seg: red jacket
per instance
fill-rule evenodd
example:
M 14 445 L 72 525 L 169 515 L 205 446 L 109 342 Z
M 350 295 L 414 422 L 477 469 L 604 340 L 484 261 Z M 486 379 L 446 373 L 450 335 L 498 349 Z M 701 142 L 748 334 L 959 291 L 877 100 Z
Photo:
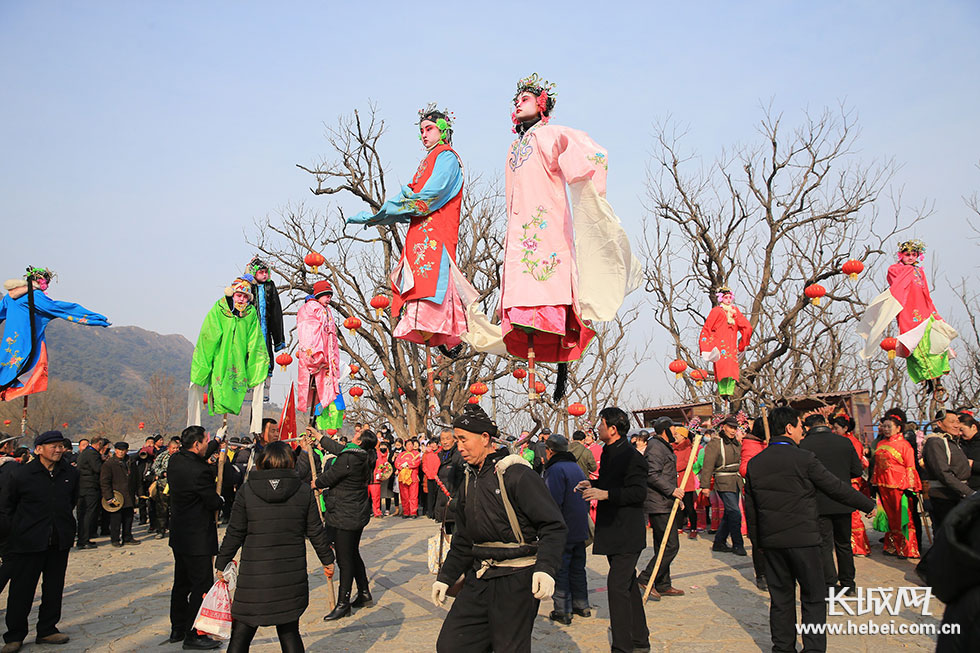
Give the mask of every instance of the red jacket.
M 880 487 L 907 490 L 921 491 L 922 487 L 920 479 L 915 466 L 915 453 L 902 434 L 898 433 L 879 442 L 874 452 L 875 462 L 872 484 Z
M 684 473 L 691 455 L 693 445 L 690 440 L 686 439 L 671 444 L 676 456 L 677 486 L 681 487 Z M 687 482 L 683 487 L 683 492 L 691 492 L 695 491 L 695 480 L 697 475 L 692 471 Z
M 741 444 L 740 462 L 739 473 L 744 478 L 746 474 L 747 464 L 752 458 L 763 450 L 767 446 L 765 442 L 752 437 L 744 437 Z
M 440 465 L 440 459 L 438 453 L 431 451 L 427 451 L 422 457 L 421 465 L 424 476 L 427 480 L 433 480 L 437 478 Z

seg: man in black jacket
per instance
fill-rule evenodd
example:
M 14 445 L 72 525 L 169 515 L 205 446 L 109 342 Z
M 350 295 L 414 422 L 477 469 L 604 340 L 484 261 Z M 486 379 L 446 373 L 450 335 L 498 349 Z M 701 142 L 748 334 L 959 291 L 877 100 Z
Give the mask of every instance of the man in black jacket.
M 103 463 L 103 452 L 110 442 L 104 438 L 97 438 L 79 453 L 77 460 L 77 469 L 79 473 L 79 498 L 77 508 L 78 536 L 77 549 L 93 549 L 98 546 L 89 540 L 97 525 L 96 521 L 101 509 L 101 494 L 100 474 Z
M 644 510 L 648 517 L 653 539 L 653 549 L 650 561 L 637 580 L 643 587 L 649 583 L 661 544 L 666 536 L 667 543 L 650 595 L 651 600 L 660 600 L 661 596 L 682 596 L 685 592 L 672 586 L 669 567 L 679 550 L 677 527 L 666 528 L 670 513 L 676 500 L 683 500 L 684 492 L 677 487 L 676 455 L 672 449 L 673 435 L 671 430 L 672 420 L 667 417 L 660 417 L 653 424 L 654 434 L 648 439 L 644 455 L 648 468 L 646 498 L 644 502 Z
M 846 588 L 848 594 L 853 594 L 855 586 L 855 569 L 851 538 L 851 516 L 853 509 L 849 506 L 832 499 L 822 492 L 818 492 L 817 499 L 824 576 L 827 587 L 837 587 Z M 852 478 L 860 478 L 863 469 L 853 445 L 847 438 L 836 435 L 831 431 L 823 415 L 813 414 L 805 419 L 806 436 L 799 445 L 801 449 L 811 451 L 832 474 L 849 485 Z M 834 564 L 835 551 L 837 564 Z
M 765 575 L 770 595 L 770 631 L 774 653 L 795 652 L 796 636 L 796 583 L 800 586 L 802 622 L 808 624 L 825 624 L 827 592 L 821 560 L 817 498 L 818 490 L 835 500 L 869 513 L 874 509 L 875 503 L 827 470 L 814 454 L 799 447 L 803 434 L 799 413 L 791 407 L 779 406 L 769 415 L 770 445 L 748 462 L 746 474 L 746 512 L 754 515 L 748 522 L 757 532 L 749 536 L 765 549 Z M 826 651 L 826 633 L 803 634 L 804 651 Z
M 63 435 L 57 431 L 48 431 L 38 436 L 34 441 L 36 458 L 16 469 L 5 483 L 0 500 L 0 531 L 8 535 L 4 563 L 9 564 L 10 586 L 7 603 L 4 653 L 12 653 L 19 650 L 28 633 L 28 619 L 39 579 L 43 576 L 41 601 L 36 629 L 36 643 L 65 644 L 70 638 L 57 630 L 57 624 L 61 617 L 62 597 L 69 553 L 74 539 L 76 527 L 73 510 L 78 498 L 78 471 L 62 459 L 65 450 Z
M 593 554 L 606 555 L 609 565 L 607 587 L 613 652 L 627 651 L 650 651 L 649 634 L 635 568 L 639 557 L 646 544 L 644 503 L 647 493 L 648 464 L 643 456 L 630 445 L 626 438 L 629 431 L 629 419 L 625 411 L 616 407 L 607 407 L 600 412 L 599 436 L 604 445 L 600 460 L 598 477 L 594 482 L 584 481 L 578 484 L 586 501 L 597 500 Z
M 134 545 L 141 544 L 131 535 L 136 502 L 135 491 L 137 483 L 136 475 L 138 472 L 131 463 L 128 454 L 129 445 L 125 441 L 115 442 L 113 454 L 102 466 L 100 473 L 101 491 L 102 497 L 110 506 L 115 507 L 115 493 L 119 492 L 122 496 L 121 506 L 110 514 L 110 539 L 113 546 L 120 547 L 125 544 Z
M 203 598 L 213 584 L 211 557 L 217 554 L 218 544 L 215 514 L 222 504 L 222 500 L 216 489 L 216 472 L 206 461 L 218 448 L 217 440 L 209 442 L 204 429 L 199 426 L 189 426 L 181 433 L 181 449 L 169 459 L 167 471 L 171 511 L 169 544 L 173 552 L 175 563 L 170 612 L 171 628 L 170 642 L 184 641 L 183 648 L 202 650 L 218 648 L 221 643 L 206 636 L 196 634 L 193 623 Z
M 932 519 L 933 534 L 937 532 L 946 516 L 962 500 L 975 492 L 967 483 L 971 475 L 972 465 L 960 446 L 959 437 L 961 430 L 959 414 L 952 411 L 941 410 L 937 417 L 935 424 L 937 430 L 927 436 L 923 446 L 922 454 L 924 471 L 923 478 L 929 481 L 930 515 Z
M 436 645 L 440 653 L 485 650 L 513 653 L 530 652 L 533 626 L 540 601 L 552 596 L 562 559 L 567 531 L 561 512 L 541 478 L 522 457 L 497 449 L 493 441 L 498 428 L 478 405 L 469 404 L 453 422 L 456 440 L 467 467 L 463 484 L 455 501 L 457 525 L 448 555 L 432 588 L 432 601 L 438 608 L 444 601 L 449 588 L 465 573 L 465 582 L 442 627 Z
M 464 476 L 464 462 L 455 441 L 453 431 L 447 429 L 440 434 L 440 448 L 437 452 L 440 460 L 440 465 L 437 476 L 442 485 L 438 490 L 435 502 L 435 520 L 440 521 L 445 520 L 447 533 L 452 534 L 455 520 L 454 513 L 455 504 L 446 493 L 447 491 L 454 498 L 458 496 L 458 491 Z

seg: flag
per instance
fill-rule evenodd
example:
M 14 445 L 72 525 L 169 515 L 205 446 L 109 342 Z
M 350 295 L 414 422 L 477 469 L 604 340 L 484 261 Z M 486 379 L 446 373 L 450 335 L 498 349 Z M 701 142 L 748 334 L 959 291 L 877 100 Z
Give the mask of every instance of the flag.
M 293 384 L 291 384 L 287 400 L 284 404 L 281 416 L 279 422 L 280 432 L 279 430 L 281 440 L 293 439 L 297 437 L 297 428 L 295 404 L 294 389 Z M 295 450 L 298 443 L 294 441 L 289 443 Z

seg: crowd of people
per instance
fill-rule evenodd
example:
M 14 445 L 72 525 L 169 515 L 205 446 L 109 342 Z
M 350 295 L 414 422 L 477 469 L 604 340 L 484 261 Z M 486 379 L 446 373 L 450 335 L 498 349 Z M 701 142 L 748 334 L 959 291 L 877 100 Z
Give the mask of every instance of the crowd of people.
M 240 552 L 229 651 L 247 651 L 259 626 L 276 626 L 283 651 L 304 651 L 298 620 L 309 604 L 305 541 L 309 539 L 329 579 L 339 567 L 337 600 L 323 620 L 336 621 L 374 603 L 359 542 L 371 519 L 430 517 L 450 536 L 432 592 L 436 605 L 456 596 L 437 639 L 436 650 L 528 651 L 540 600 L 553 599 L 549 619 L 563 626 L 592 615 L 586 571 L 588 548 L 608 561 L 607 596 L 612 651 L 643 651 L 651 647 L 644 601 L 685 596 L 671 581 L 671 566 L 681 552 L 680 537 L 713 536 L 712 554 L 748 555 L 743 534 L 748 536 L 758 589 L 770 594 L 770 627 L 774 652 L 796 650 L 796 586 L 800 587 L 803 623 L 825 623 L 828 590 L 846 595 L 858 588 L 853 556 L 874 555 L 865 520 L 884 533 L 880 555 L 917 560 L 928 530 L 944 555 L 927 555 L 917 571 L 931 584 L 945 588 L 950 558 L 976 547 L 980 458 L 978 423 L 969 410 L 942 410 L 921 430 L 897 407 L 884 412 L 872 440 L 855 433 L 853 419 L 839 411 L 800 414 L 786 405 L 775 408 L 767 419 L 725 415 L 705 424 L 656 419 L 649 430 L 631 430 L 628 414 L 615 407 L 602 410 L 595 430 L 573 432 L 571 440 L 546 428 L 537 435 L 504 436 L 478 405 L 471 405 L 441 433 L 401 439 L 358 423 L 350 440 L 310 430 L 296 442 L 281 442 L 276 421 L 267 419 L 259 436 L 218 442 L 196 425 L 174 438 L 148 437 L 138 452 L 100 437 L 74 445 L 55 430 L 38 435 L 31 454 L 15 450 L 12 438 L 0 443 L 0 525 L 3 585 L 9 584 L 4 653 L 19 650 L 28 632 L 28 617 L 39 579 L 44 578 L 35 641 L 56 644 L 69 641 L 57 628 L 69 549 L 95 549 L 101 536 L 117 547 L 140 544 L 131 531 L 136 519 L 158 538 L 168 537 L 174 560 L 170 641 L 192 650 L 218 648 L 221 642 L 193 629 L 202 598 Z M 978 579 L 962 579 L 943 595 L 949 620 L 980 601 Z M 804 650 L 826 650 L 826 635 L 814 632 L 803 635 Z M 975 641 L 965 623 L 958 640 L 940 635 L 939 646 Z M 228 523 L 219 541 L 218 522 Z

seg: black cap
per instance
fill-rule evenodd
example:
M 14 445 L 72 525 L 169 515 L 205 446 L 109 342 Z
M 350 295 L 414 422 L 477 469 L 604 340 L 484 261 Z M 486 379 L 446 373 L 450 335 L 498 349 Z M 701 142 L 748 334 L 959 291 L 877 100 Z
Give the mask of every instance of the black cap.
M 726 425 L 730 426 L 734 428 L 738 428 L 739 426 L 738 420 L 733 416 L 727 416 L 721 423 L 722 425 Z
M 673 420 L 668 417 L 664 416 L 656 419 L 653 424 L 653 429 L 657 434 L 661 434 L 673 426 Z
M 559 434 L 553 434 L 546 440 L 545 445 L 546 448 L 558 452 L 566 452 L 568 449 L 568 442 L 566 438 Z
M 129 446 L 127 442 L 123 441 L 118 441 L 120 442 L 117 442 L 113 445 L 115 449 L 120 450 L 128 450 Z
M 53 430 L 44 432 L 37 436 L 34 441 L 34 446 L 36 447 L 41 445 L 59 442 L 63 442 L 65 439 L 62 432 Z

